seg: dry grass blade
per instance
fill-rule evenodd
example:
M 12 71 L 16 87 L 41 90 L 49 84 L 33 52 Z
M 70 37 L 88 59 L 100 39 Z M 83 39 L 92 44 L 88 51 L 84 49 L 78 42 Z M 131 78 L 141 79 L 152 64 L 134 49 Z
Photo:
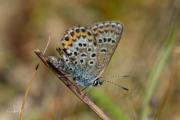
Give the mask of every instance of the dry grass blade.
M 39 60 L 38 64 L 37 64 L 35 69 L 29 82 L 26 90 L 22 104 L 21 108 L 20 119 L 21 120 L 23 119 L 24 108 L 25 106 L 26 100 L 30 87 L 32 83 L 37 70 L 39 66 L 41 61 Z M 43 55 L 46 51 L 48 46 L 49 46 L 50 40 L 50 30 L 49 32 L 49 38 L 46 46 L 44 50 Z
M 170 80 L 170 82 L 165 92 L 161 101 L 161 103 L 157 111 L 155 118 L 155 120 L 159 120 L 160 118 L 160 116 L 162 112 L 162 110 L 164 106 L 166 101 L 167 101 L 169 93 L 173 88 L 176 83 L 178 76 L 179 71 L 180 73 L 180 59 L 179 62 L 177 66 L 177 69 L 176 67 L 172 74 Z
M 105 120 L 110 120 L 110 118 L 99 108 L 88 98 L 85 94 L 74 85 L 73 84 L 68 78 L 57 69 L 48 61 L 47 57 L 42 54 L 39 50 L 35 50 L 35 52 L 37 55 L 47 67 L 51 69 L 54 73 L 68 88 L 77 96 L 90 108 L 100 117 Z

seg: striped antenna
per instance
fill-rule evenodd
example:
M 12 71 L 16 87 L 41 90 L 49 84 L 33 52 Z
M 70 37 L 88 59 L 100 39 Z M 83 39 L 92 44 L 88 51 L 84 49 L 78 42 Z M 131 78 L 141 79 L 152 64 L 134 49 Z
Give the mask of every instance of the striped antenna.
M 104 82 L 108 82 L 117 86 L 129 92 L 130 90 L 129 89 L 119 85 L 110 81 L 104 80 L 101 81 Z
M 116 75 L 106 76 L 98 77 L 101 78 L 106 78 L 119 77 L 131 77 L 130 73 L 129 75 Z

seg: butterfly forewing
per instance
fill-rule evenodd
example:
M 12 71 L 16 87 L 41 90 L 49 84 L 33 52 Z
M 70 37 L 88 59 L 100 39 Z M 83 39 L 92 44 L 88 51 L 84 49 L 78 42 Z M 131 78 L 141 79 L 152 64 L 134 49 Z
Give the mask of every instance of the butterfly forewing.
M 91 26 L 91 29 L 94 35 L 97 42 L 97 47 L 98 45 L 97 52 L 96 50 L 98 57 L 97 56 L 96 68 L 96 73 L 98 78 L 107 66 L 118 44 L 120 40 L 123 30 L 123 25 L 121 23 L 117 22 L 100 22 L 102 23 L 98 23 Z

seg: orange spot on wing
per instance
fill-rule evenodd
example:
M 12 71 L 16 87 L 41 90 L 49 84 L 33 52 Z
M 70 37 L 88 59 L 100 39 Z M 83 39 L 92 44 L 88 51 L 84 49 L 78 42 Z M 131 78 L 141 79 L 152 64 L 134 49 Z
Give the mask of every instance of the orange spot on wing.
M 73 44 L 72 43 L 72 40 L 70 40 L 66 43 L 69 45 Z

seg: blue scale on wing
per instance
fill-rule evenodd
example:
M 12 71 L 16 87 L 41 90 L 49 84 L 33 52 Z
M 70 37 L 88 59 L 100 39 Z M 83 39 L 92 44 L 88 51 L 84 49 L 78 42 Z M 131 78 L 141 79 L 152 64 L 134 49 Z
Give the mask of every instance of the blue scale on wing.
M 95 76 L 94 76 L 90 73 L 94 73 L 93 69 L 92 69 L 97 61 L 97 52 L 96 54 L 97 48 L 97 41 L 95 41 L 94 36 L 91 30 L 86 28 L 83 26 L 78 26 L 66 31 L 63 38 L 62 37 L 61 43 L 65 45 L 64 49 L 63 49 L 66 54 L 65 55 L 61 54 L 61 56 L 65 56 L 65 58 L 67 58 L 66 55 L 68 55 L 68 59 L 71 61 L 66 65 L 74 69 L 70 72 L 70 76 L 71 74 L 73 78 L 76 77 L 80 77 L 81 79 L 80 81 L 78 78 L 77 84 L 83 85 L 85 83 L 89 80 L 93 80 L 97 77 Z M 68 42 L 71 43 L 72 40 L 72 44 L 67 44 L 69 43 Z M 67 37 L 69 38 L 67 42 L 67 38 Z

